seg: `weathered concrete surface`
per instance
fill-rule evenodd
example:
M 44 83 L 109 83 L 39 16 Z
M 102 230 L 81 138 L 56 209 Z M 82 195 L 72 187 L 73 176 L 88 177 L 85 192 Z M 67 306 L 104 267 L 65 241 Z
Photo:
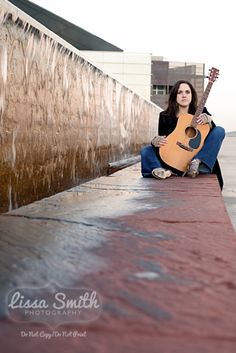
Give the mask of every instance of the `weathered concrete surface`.
M 1 296 L 15 286 L 38 286 L 53 279 L 63 286 L 94 288 L 101 296 L 103 301 L 102 314 L 98 319 L 86 325 L 75 324 L 67 326 L 63 325 L 57 328 L 57 332 L 86 331 L 86 338 L 53 338 L 49 340 L 40 337 L 22 338 L 20 332 L 51 332 L 46 326 L 11 323 L 7 317 L 2 319 L 0 334 L 2 352 L 54 352 L 119 353 L 123 352 L 174 353 L 234 353 L 236 349 L 236 263 L 235 258 L 236 238 L 215 176 L 201 176 L 196 179 L 173 177 L 164 181 L 141 178 L 138 164 L 107 177 L 103 177 L 52 197 L 0 216 L 1 248 Z M 2 314 L 5 306 L 2 301 Z
M 109 163 L 137 155 L 144 144 L 152 139 L 157 130 L 158 115 L 161 109 L 151 102 L 146 100 L 120 83 L 84 58 L 82 53 L 9 2 L 5 0 L 0 0 L 0 214 L 62 191 L 84 182 L 106 174 Z

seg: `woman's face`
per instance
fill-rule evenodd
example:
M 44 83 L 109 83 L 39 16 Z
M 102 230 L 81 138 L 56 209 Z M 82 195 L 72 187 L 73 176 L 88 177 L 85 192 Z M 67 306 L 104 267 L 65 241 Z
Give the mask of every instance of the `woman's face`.
M 191 90 L 188 84 L 184 83 L 183 83 L 181 84 L 180 85 L 177 94 L 176 101 L 179 106 L 184 107 L 188 107 L 190 104 L 192 99 L 192 95 Z

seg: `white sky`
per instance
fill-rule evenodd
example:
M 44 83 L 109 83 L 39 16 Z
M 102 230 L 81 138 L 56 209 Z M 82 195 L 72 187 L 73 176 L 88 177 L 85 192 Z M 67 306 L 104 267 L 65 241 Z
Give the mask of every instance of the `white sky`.
M 149 53 L 160 56 L 171 61 L 197 62 L 206 64 L 206 73 L 212 66 L 220 69 L 220 76 L 213 86 L 206 105 L 213 117 L 216 124 L 224 126 L 227 131 L 236 130 L 236 77 L 234 69 L 236 61 L 236 37 L 236 19 L 233 0 L 184 0 L 180 1 L 174 0 L 123 0 L 117 1 L 113 0 L 30 0 L 88 31 L 128 52 Z

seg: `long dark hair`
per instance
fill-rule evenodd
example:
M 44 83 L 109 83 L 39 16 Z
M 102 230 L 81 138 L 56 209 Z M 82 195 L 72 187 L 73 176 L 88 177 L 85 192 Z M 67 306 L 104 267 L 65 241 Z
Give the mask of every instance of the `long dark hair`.
M 177 116 L 178 112 L 178 105 L 176 101 L 177 95 L 179 90 L 179 86 L 183 83 L 187 84 L 190 88 L 192 94 L 192 98 L 191 102 L 189 106 L 188 113 L 194 115 L 196 111 L 197 107 L 197 100 L 198 100 L 196 91 L 192 84 L 189 81 L 185 80 L 180 80 L 175 83 L 170 92 L 168 102 L 168 106 L 166 110 L 163 112 L 171 116 Z

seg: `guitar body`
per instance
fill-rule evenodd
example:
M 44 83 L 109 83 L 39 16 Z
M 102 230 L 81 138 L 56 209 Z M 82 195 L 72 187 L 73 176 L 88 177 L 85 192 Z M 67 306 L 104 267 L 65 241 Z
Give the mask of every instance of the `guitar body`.
M 210 130 L 209 124 L 199 125 L 193 125 L 193 115 L 189 114 L 183 114 L 179 116 L 175 130 L 167 136 L 167 144 L 164 146 L 160 146 L 159 153 L 162 160 L 171 167 L 183 172 L 187 170 L 188 165 L 195 155 L 200 151 L 203 146 L 205 140 Z

